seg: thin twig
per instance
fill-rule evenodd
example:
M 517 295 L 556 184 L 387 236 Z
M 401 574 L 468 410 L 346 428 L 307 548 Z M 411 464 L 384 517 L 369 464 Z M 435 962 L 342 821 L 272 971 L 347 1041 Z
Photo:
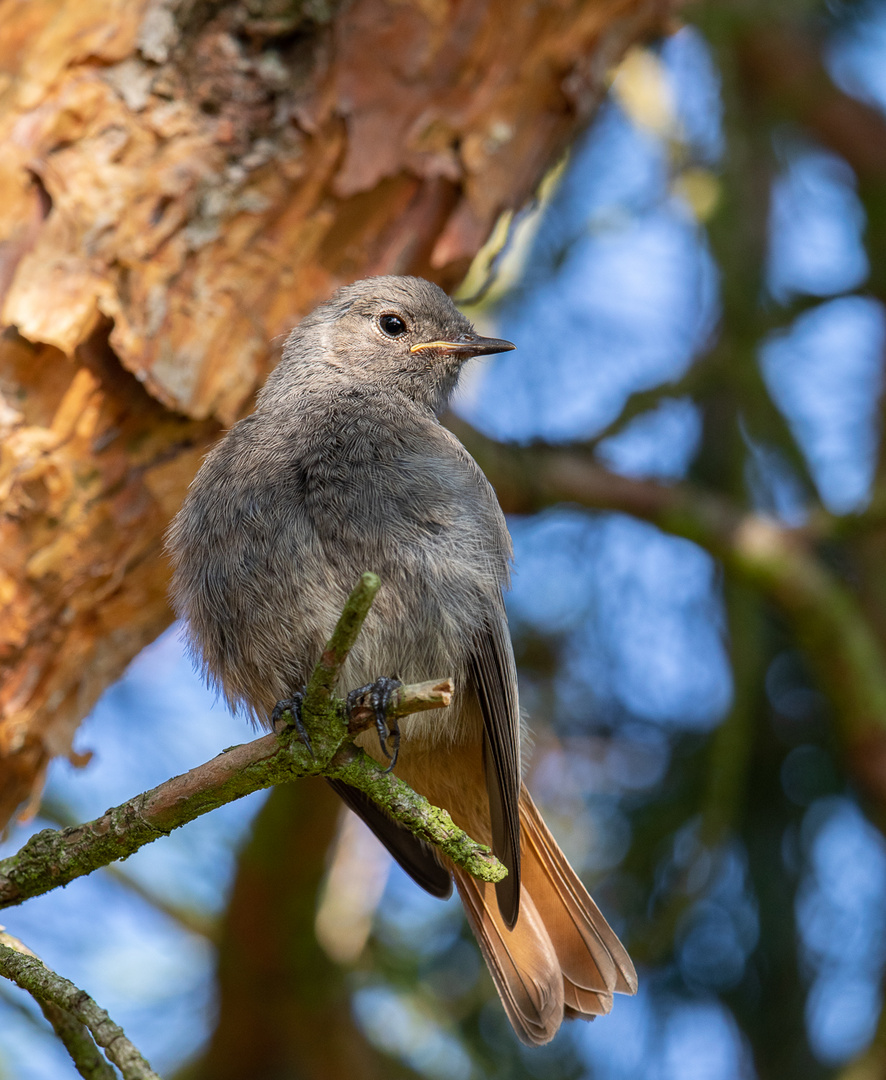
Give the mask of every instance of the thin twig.
M 393 692 L 385 715 L 389 721 L 397 719 L 413 713 L 450 706 L 455 687 L 451 679 L 445 680 L 432 680 L 424 683 L 402 686 Z M 359 698 L 352 706 L 348 720 L 348 731 L 353 734 L 375 727 L 375 711 L 372 705 Z
M 67 1050 L 79 1074 L 86 1080 L 117 1080 L 117 1073 L 106 1060 L 86 1027 L 54 1003 L 34 998 L 55 1033 Z M 8 991 L 3 983 L 0 987 L 0 998 L 7 1006 L 18 1010 L 23 1017 L 40 1031 L 44 1031 L 38 1017 Z M 34 955 L 23 943 L 0 929 L 0 942 L 28 955 Z
M 39 1004 L 71 1056 L 81 1076 L 90 1080 L 113 1080 L 116 1074 L 109 1064 L 99 1054 L 95 1044 L 103 1048 L 107 1056 L 120 1070 L 125 1080 L 161 1080 L 136 1048 L 127 1038 L 122 1029 L 85 992 L 49 968 L 12 936 L 0 931 L 0 973 L 31 994 Z
M 389 816 L 402 824 L 412 833 L 438 848 L 452 861 L 483 881 L 495 883 L 504 879 L 508 872 L 486 845 L 479 844 L 455 825 L 447 811 L 434 806 L 393 774 L 382 771 L 376 762 L 352 743 L 347 743 L 336 757 L 334 770 L 328 774 L 360 790 L 384 807 Z
M 303 707 L 307 714 L 316 714 L 328 708 L 329 702 L 345 661 L 359 634 L 375 596 L 380 586 L 380 580 L 376 574 L 367 572 L 362 575 L 360 581 L 348 598 L 331 637 L 324 650 L 307 685 Z

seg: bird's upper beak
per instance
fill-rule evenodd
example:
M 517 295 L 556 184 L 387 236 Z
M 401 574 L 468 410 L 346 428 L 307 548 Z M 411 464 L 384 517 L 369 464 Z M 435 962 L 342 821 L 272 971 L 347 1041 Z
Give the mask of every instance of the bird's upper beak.
M 436 340 L 414 344 L 411 348 L 410 352 L 432 349 L 463 355 L 467 358 L 480 355 L 491 354 L 513 350 L 517 347 L 511 342 L 501 339 L 482 337 L 472 332 L 462 334 L 450 340 Z

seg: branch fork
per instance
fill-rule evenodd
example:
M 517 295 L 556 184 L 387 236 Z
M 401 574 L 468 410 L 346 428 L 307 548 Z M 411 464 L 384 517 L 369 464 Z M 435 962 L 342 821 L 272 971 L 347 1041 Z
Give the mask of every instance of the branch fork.
M 396 820 L 428 842 L 440 848 L 450 860 L 486 882 L 502 881 L 507 872 L 486 846 L 476 842 L 455 826 L 448 814 L 434 807 L 392 774 L 384 774 L 381 767 L 354 743 L 354 737 L 375 722 L 370 705 L 358 701 L 346 723 L 343 700 L 332 695 L 345 661 L 359 633 L 380 584 L 376 574 L 365 573 L 349 597 L 331 637 L 307 685 L 301 713 L 317 755 L 313 758 L 292 729 L 233 747 L 184 775 L 175 777 L 84 824 L 61 830 L 46 829 L 30 838 L 18 853 L 0 861 L 0 908 L 16 905 L 134 853 L 141 847 L 213 809 L 264 788 L 309 775 L 321 775 L 346 782 L 373 798 Z M 445 679 L 400 687 L 392 696 L 385 715 L 393 720 L 414 712 L 447 707 L 453 698 L 453 681 Z

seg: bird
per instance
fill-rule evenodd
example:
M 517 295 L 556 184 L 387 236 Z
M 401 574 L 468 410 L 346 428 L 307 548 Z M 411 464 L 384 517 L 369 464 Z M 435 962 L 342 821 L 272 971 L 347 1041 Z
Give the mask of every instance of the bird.
M 456 690 L 450 707 L 401 719 L 396 762 L 364 733 L 364 748 L 496 854 L 509 873 L 496 885 L 479 881 L 397 823 L 366 795 L 336 780 L 332 786 L 417 883 L 437 898 L 451 895 L 453 880 L 511 1025 L 522 1043 L 538 1046 L 551 1041 L 565 1018 L 592 1019 L 611 1010 L 614 993 L 636 993 L 634 964 L 549 831 L 522 780 L 522 724 L 515 664 L 504 601 L 512 557 L 511 539 L 493 488 L 468 451 L 439 420 L 467 360 L 516 348 L 510 341 L 481 336 L 441 288 L 418 277 L 378 276 L 342 286 L 294 327 L 250 414 L 236 423 L 206 456 L 166 537 L 173 568 L 171 596 L 196 664 L 229 706 L 267 727 L 297 696 L 317 662 L 351 588 L 366 570 L 378 574 L 382 585 L 341 674 L 343 686 L 375 686 L 383 699 L 393 677 L 408 683 L 452 676 Z

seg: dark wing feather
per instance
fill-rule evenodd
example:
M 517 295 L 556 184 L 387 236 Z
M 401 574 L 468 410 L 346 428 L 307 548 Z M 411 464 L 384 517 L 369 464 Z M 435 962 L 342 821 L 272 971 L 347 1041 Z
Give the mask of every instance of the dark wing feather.
M 486 780 L 489 799 L 494 853 L 508 869 L 508 877 L 496 886 L 498 906 L 506 925 L 512 929 L 518 917 L 520 893 L 520 829 L 518 804 L 521 782 L 519 739 L 520 725 L 516 670 L 503 602 L 500 610 L 492 613 L 475 640 L 470 662 L 470 674 L 484 721 L 484 752 Z
M 452 881 L 449 873 L 437 859 L 433 848 L 388 817 L 381 808 L 362 792 L 340 781 L 326 780 L 350 809 L 362 819 L 405 871 L 412 877 L 415 882 L 435 897 L 447 899 L 452 893 Z

